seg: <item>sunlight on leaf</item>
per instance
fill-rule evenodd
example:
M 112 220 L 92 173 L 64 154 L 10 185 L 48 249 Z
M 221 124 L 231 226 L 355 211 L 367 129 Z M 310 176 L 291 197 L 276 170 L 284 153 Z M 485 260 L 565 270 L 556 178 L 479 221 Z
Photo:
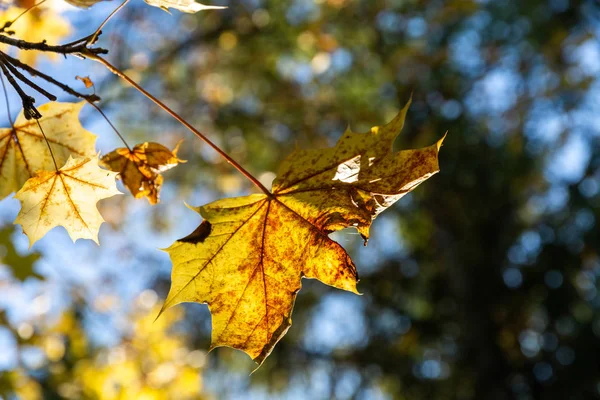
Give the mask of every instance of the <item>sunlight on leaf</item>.
M 26 120 L 22 111 L 15 121 L 15 128 L 0 128 L 0 201 L 11 193 L 18 191 L 28 179 L 34 176 L 35 172 L 42 170 L 54 170 L 54 164 L 46 143 L 38 125 L 35 120 Z M 43 105 L 38 108 L 43 115 L 39 122 L 49 142 L 59 168 L 65 163 L 70 156 L 83 157 L 94 155 L 96 136 L 83 128 L 79 121 L 78 116 L 85 102 L 75 103 L 66 103 L 52 102 Z
M 109 0 L 64 0 L 68 3 L 74 6 L 81 8 L 88 8 L 100 2 L 107 1 L 111 1 Z
M 409 104 L 386 126 L 373 128 L 364 135 L 346 131 L 335 147 L 321 150 L 299 150 L 290 155 L 282 165 L 271 196 L 262 194 L 216 201 L 194 209 L 205 219 L 191 235 L 177 241 L 167 249 L 173 262 L 172 285 L 162 310 L 183 302 L 208 303 L 213 318 L 212 347 L 227 346 L 242 350 L 261 364 L 290 327 L 293 304 L 301 285 L 301 277 L 317 279 L 326 284 L 355 293 L 358 278 L 355 266 L 346 251 L 329 237 L 329 233 L 349 227 L 355 227 L 367 242 L 372 219 L 419 184 L 439 171 L 438 154 L 443 138 L 427 148 L 392 152 L 392 143 L 402 128 Z
M 209 6 L 202 4 L 198 3 L 193 0 L 145 0 L 146 3 L 152 6 L 159 7 L 165 11 L 169 12 L 169 8 L 173 8 L 186 13 L 194 13 L 205 10 L 214 9 L 223 9 L 228 8 L 223 6 Z
M 120 193 L 116 187 L 116 173 L 99 168 L 97 156 L 85 158 L 70 158 L 65 165 L 58 171 L 41 171 L 27 181 L 23 187 L 15 196 L 21 203 L 22 207 L 14 223 L 22 225 L 24 233 L 28 236 L 31 246 L 53 228 L 60 225 L 66 229 L 73 241 L 81 238 L 90 239 L 98 243 L 98 232 L 103 220 L 96 206 L 97 201 Z
M 181 140 L 172 151 L 160 144 L 149 142 L 136 145 L 131 151 L 127 148 L 119 148 L 101 158 L 101 164 L 113 171 L 118 172 L 125 185 L 131 192 L 135 198 L 147 197 L 150 203 L 154 205 L 159 202 L 159 193 L 164 178 L 159 173 L 175 167 L 179 163 L 187 162 L 177 158 L 177 154 Z

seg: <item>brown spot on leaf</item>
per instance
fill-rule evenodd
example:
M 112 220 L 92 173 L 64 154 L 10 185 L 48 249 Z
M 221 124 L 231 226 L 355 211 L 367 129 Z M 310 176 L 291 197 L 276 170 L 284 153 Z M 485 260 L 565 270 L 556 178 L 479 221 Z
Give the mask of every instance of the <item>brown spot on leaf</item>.
M 191 234 L 183 238 L 178 240 L 179 242 L 196 244 L 199 243 L 203 243 L 210 234 L 212 230 L 212 226 L 209 221 L 204 220 Z

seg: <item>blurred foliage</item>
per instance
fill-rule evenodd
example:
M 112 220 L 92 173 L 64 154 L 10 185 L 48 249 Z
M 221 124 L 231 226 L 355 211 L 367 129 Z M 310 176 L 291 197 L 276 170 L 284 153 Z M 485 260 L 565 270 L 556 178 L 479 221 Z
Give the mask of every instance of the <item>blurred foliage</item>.
M 449 131 L 440 159 L 441 172 L 375 222 L 371 241 L 365 250 L 354 234 L 336 236 L 354 255 L 361 277 L 359 298 L 307 280 L 298 299 L 290 331 L 260 370 L 248 378 L 251 365 L 244 356 L 223 348 L 211 353 L 203 377 L 204 386 L 222 398 L 262 397 L 365 399 L 590 399 L 600 394 L 600 298 L 598 291 L 600 237 L 597 222 L 600 212 L 600 141 L 598 131 L 600 55 L 599 5 L 591 0 L 470 1 L 298 0 L 244 0 L 228 2 L 228 10 L 167 18 L 162 12 L 131 3 L 107 26 L 101 43 L 111 48 L 111 60 L 176 109 L 268 184 L 282 159 L 295 148 L 330 146 L 349 123 L 358 132 L 391 118 L 412 92 L 414 100 L 397 147 L 416 148 L 432 142 Z M 252 190 L 247 182 L 196 139 L 189 138 L 180 151 L 188 163 L 165 177 L 165 189 L 177 190 L 152 216 L 152 228 L 168 231 L 182 223 L 162 211 L 184 200 L 194 205 L 197 198 L 240 195 Z M 143 105 L 139 97 L 110 76 L 102 80 L 90 73 L 107 109 L 132 143 L 159 137 L 165 146 L 188 134 L 155 108 Z M 191 306 L 170 311 L 187 310 L 179 332 L 194 349 L 208 349 L 210 320 L 205 308 Z M 75 372 L 76 363 L 64 364 L 60 373 L 46 367 L 40 390 L 57 393 L 59 382 L 78 382 L 85 376 Z M 40 375 L 25 367 L 2 376 L 14 389 L 32 390 Z M 156 279 L 156 290 L 164 299 L 169 275 L 163 274 Z M 78 358 L 80 363 L 97 361 L 92 352 Z M 101 377 L 107 367 L 94 364 Z M 77 391 L 93 388 L 79 382 Z
M 43 279 L 43 277 L 34 271 L 34 264 L 40 257 L 40 253 L 32 251 L 22 255 L 16 250 L 10 238 L 14 231 L 14 226 L 10 226 L 0 230 L 0 265 L 4 265 L 11 269 L 12 274 L 17 280 L 24 281 L 29 277 L 34 277 L 39 279 Z
M 183 310 L 177 310 L 154 322 L 160 307 L 155 307 L 156 293 L 147 290 L 139 296 L 129 317 L 133 322 L 132 330 L 120 342 L 109 349 L 95 348 L 88 340 L 77 307 L 65 313 L 55 323 L 21 322 L 14 333 L 18 339 L 24 365 L 0 376 L 0 395 L 7 398 L 40 399 L 91 399 L 106 400 L 129 399 L 201 399 L 202 382 L 197 370 L 205 365 L 206 353 L 199 350 L 192 351 L 187 347 L 185 334 L 174 329 L 183 315 Z
M 13 32 L 20 39 L 32 42 L 39 42 L 45 40 L 49 43 L 59 43 L 70 34 L 71 28 L 68 21 L 63 17 L 44 4 L 38 6 L 25 13 L 24 12 L 37 3 L 31 0 L 16 0 L 13 7 L 3 7 L 0 3 L 0 20 L 3 26 L 6 21 L 14 21 L 8 30 Z M 40 52 L 26 51 L 13 51 L 14 49 L 8 49 L 7 45 L 1 44 L 0 50 L 18 55 L 21 61 L 29 65 L 34 66 L 40 56 Z M 57 55 L 53 54 L 44 54 L 54 60 L 58 59 Z

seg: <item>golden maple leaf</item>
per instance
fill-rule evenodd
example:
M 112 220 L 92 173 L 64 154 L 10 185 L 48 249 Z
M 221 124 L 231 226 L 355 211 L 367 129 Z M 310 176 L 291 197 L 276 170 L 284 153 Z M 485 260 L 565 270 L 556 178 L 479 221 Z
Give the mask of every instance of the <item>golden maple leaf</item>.
M 29 42 L 40 42 L 45 40 L 49 44 L 59 44 L 64 38 L 70 34 L 71 28 L 69 22 L 51 9 L 46 4 L 30 9 L 31 10 L 20 16 L 27 8 L 13 7 L 0 11 L 0 26 L 3 26 L 5 22 L 12 21 L 19 17 L 10 27 L 10 30 L 14 31 L 16 38 Z M 36 51 L 20 51 L 12 49 L 16 52 L 19 59 L 24 63 L 33 66 L 41 53 L 51 58 L 56 59 L 58 55 L 51 53 L 44 53 Z M 0 50 L 6 51 L 7 46 L 0 44 Z
M 177 158 L 177 154 L 181 140 L 172 151 L 160 144 L 151 142 L 136 145 L 133 149 L 123 148 L 119 148 L 101 158 L 101 163 L 112 171 L 118 172 L 125 185 L 131 192 L 135 198 L 140 198 L 146 196 L 151 204 L 156 204 L 159 200 L 159 192 L 164 178 L 159 173 L 174 167 L 179 163 L 186 162 Z
M 392 152 L 392 143 L 402 128 L 409 104 L 386 126 L 373 128 L 367 134 L 358 134 L 347 130 L 335 147 L 321 150 L 299 150 L 290 155 L 283 163 L 270 195 L 263 194 L 220 200 L 194 209 L 205 219 L 191 235 L 177 241 L 167 249 L 173 263 L 172 282 L 163 310 L 182 302 L 208 303 L 213 321 L 211 348 L 227 346 L 242 350 L 261 364 L 290 327 L 292 308 L 303 277 L 317 279 L 328 285 L 356 293 L 357 274 L 355 266 L 346 251 L 328 236 L 331 232 L 354 226 L 367 241 L 371 221 L 382 211 L 438 171 L 438 154 L 443 138 L 427 148 Z
M 98 233 L 100 226 L 104 221 L 97 209 L 96 204 L 99 200 L 121 193 L 116 189 L 116 177 L 117 173 L 102 169 L 98 165 L 98 156 L 93 157 L 75 158 L 70 157 L 65 165 L 57 171 L 40 171 L 33 177 L 28 180 L 23 187 L 15 196 L 21 203 L 22 207 L 14 223 L 22 225 L 24 233 L 28 236 L 31 245 L 41 238 L 50 230 L 59 225 L 65 228 L 73 241 L 80 238 L 91 239 L 98 244 Z
M 11 193 L 18 191 L 28 179 L 40 170 L 54 170 L 54 164 L 43 135 L 38 124 L 35 120 L 26 120 L 22 111 L 15 121 L 14 128 L 0 128 L 0 201 Z M 44 116 L 38 120 L 49 143 L 57 163 L 59 167 L 63 165 L 71 155 L 82 157 L 94 155 L 96 136 L 83 128 L 78 119 L 79 113 L 85 102 L 75 103 L 64 103 L 53 102 L 42 105 L 38 109 Z

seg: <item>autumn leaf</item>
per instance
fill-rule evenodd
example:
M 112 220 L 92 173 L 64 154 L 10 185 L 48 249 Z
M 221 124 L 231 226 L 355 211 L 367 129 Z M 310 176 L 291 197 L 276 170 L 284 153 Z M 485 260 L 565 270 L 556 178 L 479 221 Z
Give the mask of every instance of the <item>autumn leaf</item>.
M 100 226 L 104 221 L 97 209 L 96 204 L 99 200 L 121 193 L 116 188 L 116 172 L 101 169 L 98 165 L 98 156 L 78 158 L 70 157 L 65 165 L 57 171 L 40 171 L 33 177 L 29 179 L 15 197 L 23 204 L 14 224 L 21 224 L 24 232 L 28 237 L 31 245 L 41 238 L 50 230 L 59 225 L 65 228 L 73 241 L 80 238 L 91 239 L 98 243 L 98 233 Z
M 169 12 L 169 8 L 173 8 L 186 13 L 197 13 L 195 12 L 211 9 L 223 9 L 228 7 L 220 6 L 209 6 L 202 4 L 198 3 L 194 0 L 144 0 L 148 4 L 162 9 L 165 11 Z
M 331 232 L 354 226 L 367 241 L 370 224 L 377 215 L 429 177 L 438 172 L 438 154 L 443 138 L 427 148 L 392 152 L 392 143 L 402 128 L 408 104 L 393 121 L 382 127 L 375 127 L 365 134 L 346 131 L 335 147 L 321 150 L 299 150 L 290 155 L 283 164 L 274 183 L 271 195 L 256 195 L 220 200 L 194 209 L 205 219 L 196 230 L 167 249 L 173 263 L 172 282 L 163 310 L 182 302 L 208 303 L 213 319 L 211 348 L 227 346 L 242 350 L 261 364 L 290 327 L 292 308 L 303 277 L 317 279 L 328 285 L 355 293 L 358 278 L 355 266 L 346 251 L 328 236 Z
M 74 78 L 78 80 L 79 80 L 83 83 L 86 88 L 90 88 L 94 86 L 94 85 L 93 81 L 88 77 L 90 76 L 78 76 L 78 75 Z
M 160 144 L 151 142 L 136 145 L 133 149 L 123 148 L 119 148 L 106 155 L 101 159 L 101 163 L 112 171 L 118 172 L 125 185 L 131 192 L 135 198 L 147 197 L 150 203 L 154 205 L 159 202 L 159 193 L 164 178 L 159 173 L 174 167 L 179 163 L 186 162 L 177 158 L 177 154 L 181 140 L 172 151 Z
M 71 29 L 70 23 L 44 4 L 34 8 L 23 14 L 27 8 L 13 7 L 0 11 L 0 27 L 6 22 L 12 21 L 19 17 L 14 23 L 10 25 L 10 30 L 14 31 L 16 38 L 33 43 L 38 42 L 45 41 L 50 44 L 58 44 L 70 33 Z M 33 51 L 18 51 L 18 57 L 23 63 L 33 66 L 41 52 Z M 50 53 L 42 53 L 51 58 L 56 59 L 58 55 Z M 7 51 L 7 46 L 0 44 L 0 50 Z
M 37 170 L 54 170 L 54 164 L 40 128 L 35 120 L 27 120 L 22 111 L 15 121 L 14 128 L 0 128 L 0 201 L 11 193 L 18 191 L 28 179 L 34 175 Z M 79 113 L 85 102 L 75 103 L 66 103 L 53 102 L 42 105 L 38 108 L 44 117 L 38 120 L 48 140 L 57 163 L 60 168 L 70 156 L 77 156 L 82 157 L 94 155 L 96 136 L 83 128 L 78 119 Z
M 81 8 L 86 8 L 86 9 L 100 2 L 107 1 L 111 1 L 109 0 L 64 0 L 68 3 L 74 6 Z

